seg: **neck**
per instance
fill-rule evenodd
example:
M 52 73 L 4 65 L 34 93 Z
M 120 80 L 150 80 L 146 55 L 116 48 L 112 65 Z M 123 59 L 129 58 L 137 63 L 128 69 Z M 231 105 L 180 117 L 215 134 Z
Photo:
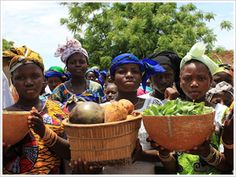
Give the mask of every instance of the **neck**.
M 41 110 L 42 106 L 40 99 L 38 98 L 39 99 L 32 100 L 28 101 L 30 100 L 20 99 L 18 100 L 16 104 L 16 106 L 24 110 L 28 111 L 32 109 L 32 107 L 34 107 L 38 110 Z
M 84 77 L 75 77 L 77 78 L 73 77 L 72 76 L 71 81 L 72 85 L 81 85 L 82 83 L 86 83 L 86 81 Z
M 134 104 L 136 104 L 138 100 L 137 94 L 136 90 L 135 92 L 125 92 L 119 91 L 117 97 L 115 98 L 117 99 L 115 100 L 126 99 L 130 101 Z

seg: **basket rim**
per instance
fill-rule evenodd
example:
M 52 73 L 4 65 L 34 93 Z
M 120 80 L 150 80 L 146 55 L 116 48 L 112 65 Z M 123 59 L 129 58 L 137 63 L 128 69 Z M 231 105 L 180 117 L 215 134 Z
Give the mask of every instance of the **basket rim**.
M 121 121 L 109 122 L 104 123 L 90 124 L 73 124 L 69 123 L 69 118 L 64 119 L 62 122 L 62 123 L 64 126 L 75 127 L 91 127 L 89 128 L 94 127 L 104 127 L 108 126 L 121 124 L 126 122 L 130 122 L 140 119 L 142 119 L 142 114 L 139 112 L 134 112 L 135 114 L 139 114 L 133 117 L 135 118 L 122 120 Z
M 144 118 L 156 117 L 154 118 L 159 117 L 167 118 L 172 117 L 189 117 L 204 116 L 213 114 L 214 115 L 216 111 L 215 110 L 209 113 L 203 114 L 189 115 L 182 115 L 178 116 L 174 115 L 164 115 L 166 116 L 162 115 L 161 116 L 159 115 L 142 115 L 143 119 Z
M 19 115 L 23 115 L 30 114 L 30 111 L 11 111 L 3 110 L 2 114 L 4 115 L 5 114 L 11 115 L 9 114 L 15 115 L 15 114 Z

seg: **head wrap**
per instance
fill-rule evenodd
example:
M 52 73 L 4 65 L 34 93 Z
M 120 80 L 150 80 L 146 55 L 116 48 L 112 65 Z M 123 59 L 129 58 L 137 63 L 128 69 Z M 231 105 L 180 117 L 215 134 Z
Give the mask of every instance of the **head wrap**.
M 219 65 L 218 68 L 217 68 L 215 73 L 213 74 L 215 74 L 219 73 L 224 72 L 228 74 L 233 77 L 232 67 L 228 65 Z
M 233 91 L 234 93 L 233 88 L 234 87 L 230 84 L 224 81 L 223 81 L 219 83 L 215 86 L 216 87 L 210 89 L 206 94 L 206 97 L 209 102 L 211 101 L 212 97 L 216 94 L 223 92 L 227 92 L 231 94 L 233 97 Z
M 49 68 L 45 73 L 45 78 L 56 77 L 58 77 L 62 79 L 62 80 L 66 80 L 68 79 L 68 75 L 65 73 L 64 72 L 64 71 L 61 67 L 57 66 L 53 66 Z
M 206 48 L 205 44 L 201 43 L 195 43 L 190 50 L 184 57 L 181 61 L 180 65 L 180 69 L 189 61 L 193 60 L 197 60 L 201 62 L 207 66 L 212 76 L 215 73 L 218 67 L 218 65 L 207 56 L 204 54 L 206 49 Z
M 134 55 L 129 53 L 127 53 L 119 55 L 112 60 L 110 69 L 110 73 L 113 77 L 114 76 L 116 68 L 121 65 L 126 64 L 137 64 L 142 72 L 144 73 L 142 77 L 142 85 L 144 89 L 145 92 L 146 88 L 146 83 L 150 76 L 154 74 L 161 73 L 165 71 L 165 69 L 155 61 L 152 60 L 147 58 L 140 60 Z
M 105 82 L 102 77 L 99 71 L 95 66 L 95 68 L 93 67 L 89 69 L 88 69 L 85 74 L 85 77 L 87 77 L 87 74 L 90 72 L 94 73 L 96 78 L 98 79 L 99 83 L 103 86 Z
M 170 66 L 174 71 L 175 75 L 175 82 L 179 82 L 179 74 L 180 70 L 179 68 L 181 60 L 181 59 L 176 53 L 168 51 L 162 51 L 164 52 L 156 53 L 155 53 L 149 56 L 148 58 L 149 58 L 157 62 L 161 65 L 165 64 Z
M 78 40 L 74 39 L 70 39 L 69 41 L 68 39 L 65 45 L 58 45 L 58 47 L 55 53 L 56 58 L 57 57 L 60 57 L 62 62 L 66 64 L 69 57 L 75 53 L 80 53 L 84 55 L 86 58 L 88 63 L 88 57 L 89 59 L 87 51 L 83 48 L 82 47 L 81 43 Z
M 43 60 L 38 53 L 37 53 L 33 51 L 29 48 L 25 46 L 21 46 L 23 47 L 14 48 L 10 48 L 12 49 L 3 52 L 3 57 L 7 57 L 11 58 L 11 61 L 9 65 L 10 71 L 11 73 L 20 66 L 24 64 L 34 63 L 38 65 L 42 70 L 43 71 L 44 71 L 44 67 Z
M 105 78 L 107 77 L 107 71 L 106 70 L 102 70 L 101 72 L 100 70 L 100 74 Z

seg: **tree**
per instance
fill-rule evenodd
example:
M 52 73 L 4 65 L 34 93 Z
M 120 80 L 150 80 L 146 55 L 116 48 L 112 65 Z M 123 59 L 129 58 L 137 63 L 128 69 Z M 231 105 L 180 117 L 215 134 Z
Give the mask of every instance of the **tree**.
M 102 69 L 110 67 L 109 66 L 111 59 L 121 53 L 129 52 L 134 54 L 140 58 L 146 57 L 154 52 L 159 52 L 163 50 L 169 50 L 178 53 L 181 57 L 185 55 L 194 43 L 198 41 L 206 42 L 208 51 L 212 49 L 216 40 L 216 35 L 212 32 L 214 31 L 206 26 L 205 21 L 209 21 L 214 20 L 214 14 L 210 13 L 204 13 L 197 9 L 196 6 L 191 3 L 177 8 L 176 3 L 165 3 L 157 2 L 155 3 L 114 3 L 110 4 L 106 3 L 62 3 L 69 8 L 69 18 L 61 18 L 61 24 L 66 25 L 68 29 L 72 31 L 76 39 L 80 40 L 84 47 L 87 49 L 90 56 L 90 65 L 99 65 Z M 230 24 L 225 24 L 220 27 L 229 29 L 231 28 Z
M 3 45 L 2 50 L 4 50 L 2 51 L 7 50 L 14 46 L 14 42 L 12 41 L 7 41 L 7 40 L 3 38 L 2 41 L 2 47 Z

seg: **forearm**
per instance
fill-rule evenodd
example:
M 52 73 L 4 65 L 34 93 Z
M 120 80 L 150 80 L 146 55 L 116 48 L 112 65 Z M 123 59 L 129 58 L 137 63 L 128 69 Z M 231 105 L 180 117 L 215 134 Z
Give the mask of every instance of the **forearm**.
M 176 174 L 177 172 L 177 162 L 174 156 L 172 155 L 174 154 L 169 153 L 169 154 L 164 156 L 160 154 L 159 153 L 159 158 L 167 172 L 171 174 Z
M 66 140 L 58 136 L 58 138 L 55 144 L 51 147 L 49 148 L 53 151 L 61 158 L 68 160 L 70 160 L 71 156 L 70 147 L 68 140 Z

